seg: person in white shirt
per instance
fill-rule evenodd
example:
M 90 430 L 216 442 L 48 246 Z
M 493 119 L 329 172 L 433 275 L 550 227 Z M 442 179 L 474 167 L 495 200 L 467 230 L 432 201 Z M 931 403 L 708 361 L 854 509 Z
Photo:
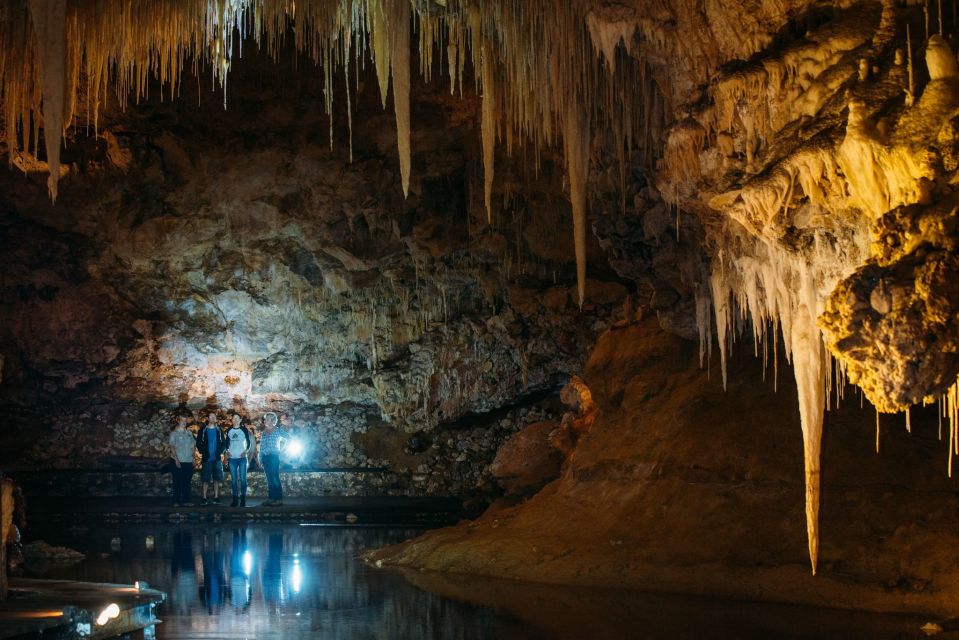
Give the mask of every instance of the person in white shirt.
M 252 436 L 243 424 L 242 417 L 235 413 L 232 418 L 232 426 L 227 435 L 227 449 L 231 479 L 232 498 L 231 507 L 246 507 L 248 454 L 252 444 Z

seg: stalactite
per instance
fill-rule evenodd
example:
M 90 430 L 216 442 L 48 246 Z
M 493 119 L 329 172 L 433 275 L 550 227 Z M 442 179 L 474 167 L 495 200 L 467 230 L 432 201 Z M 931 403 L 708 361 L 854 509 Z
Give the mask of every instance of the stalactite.
M 877 408 L 876 413 L 876 418 L 875 441 L 875 449 L 877 454 L 881 453 L 880 452 L 880 413 Z
M 906 106 L 912 106 L 915 99 L 915 90 L 913 66 L 913 58 L 910 27 L 908 24 L 906 28 L 907 40 L 907 64 L 908 86 L 908 90 L 906 98 Z
M 389 89 L 391 40 L 386 9 L 382 3 L 389 0 L 369 0 L 370 27 L 374 61 L 379 89 L 383 107 L 386 108 Z
M 391 36 L 391 63 L 394 104 L 397 132 L 397 138 L 402 185 L 404 196 L 408 196 L 409 192 L 411 165 L 411 152 L 410 139 L 411 135 L 410 110 L 410 33 L 411 9 L 409 0 L 392 0 L 390 20 L 392 29 Z
M 823 385 L 825 350 L 816 322 L 815 306 L 810 307 L 806 302 L 799 306 L 793 319 L 792 336 L 793 343 L 791 347 L 794 361 L 794 370 L 799 398 L 800 415 L 803 435 L 806 496 L 806 513 L 808 546 L 812 572 L 815 576 L 817 568 L 819 539 L 818 534 L 821 471 L 820 464 L 824 401 L 824 389 Z M 804 283 L 810 287 L 812 283 Z
M 199 78 L 205 71 L 224 91 L 233 55 L 241 55 L 248 38 L 276 59 L 290 37 L 295 48 L 322 66 L 327 112 L 332 112 L 334 68 L 371 56 L 384 107 L 392 74 L 403 190 L 408 193 L 410 174 L 409 127 L 410 29 L 417 24 L 422 73 L 431 75 L 433 50 L 448 50 L 452 89 L 457 84 L 463 90 L 463 71 L 467 55 L 471 56 L 477 84 L 483 79 L 482 57 L 492 61 L 485 66 L 492 80 L 484 91 L 492 97 L 485 111 L 487 158 L 490 138 L 503 140 L 508 154 L 520 147 L 538 164 L 542 149 L 557 143 L 564 129 L 570 96 L 576 95 L 585 114 L 600 114 L 602 126 L 610 128 L 629 151 L 634 140 L 641 140 L 647 165 L 656 156 L 649 148 L 661 125 L 663 104 L 643 63 L 628 55 L 599 65 L 599 56 L 612 56 L 620 41 L 628 48 L 637 26 L 628 21 L 614 26 L 588 22 L 582 5 L 552 1 L 485 3 L 453 3 L 439 12 L 429 3 L 398 0 L 279 0 L 267 3 L 250 0 L 218 0 L 214 2 L 154 0 L 130 3 L 119 0 L 102 0 L 96 3 L 66 3 L 71 35 L 61 58 L 65 75 L 64 122 L 68 122 L 76 109 L 73 89 L 83 75 L 89 88 L 85 107 L 97 133 L 100 114 L 111 84 L 121 109 L 144 98 L 153 81 L 159 82 L 161 99 L 178 96 L 180 75 L 187 68 Z M 36 38 L 22 34 L 16 2 L 10 18 L 0 25 L 0 78 L 8 144 L 16 157 L 18 129 L 28 150 L 39 136 L 41 119 L 31 112 L 40 104 Z M 611 96 L 626 95 L 636 87 L 642 87 L 642 109 L 613 100 Z M 601 52 L 594 47 L 589 29 L 602 36 Z
M 484 45 L 482 57 L 482 73 L 483 95 L 481 125 L 484 177 L 484 201 L 487 214 L 488 224 L 492 225 L 492 194 L 494 179 L 494 172 L 496 129 L 497 118 L 496 113 L 496 97 L 493 70 L 493 60 L 491 54 Z
M 585 300 L 586 268 L 586 185 L 588 179 L 590 156 L 590 125 L 588 113 L 574 100 L 570 100 L 565 113 L 564 122 L 564 147 L 569 177 L 569 183 L 573 217 L 575 256 L 576 260 L 578 301 L 581 309 Z
M 44 130 L 45 145 L 49 169 L 48 188 L 51 200 L 55 201 L 57 197 L 60 168 L 60 149 L 64 127 L 64 112 L 67 100 L 66 55 L 67 44 L 66 23 L 67 0 L 30 0 L 30 10 L 38 45 L 41 83 L 42 88 Z
M 345 95 L 346 93 L 346 108 L 348 123 L 348 142 L 349 162 L 353 164 L 353 125 L 351 97 L 350 92 L 349 69 L 349 65 L 344 62 Z M 348 40 L 345 47 L 349 48 Z
M 952 478 L 953 458 L 957 455 L 957 449 L 959 449 L 959 380 L 958 380 L 950 386 L 943 399 L 944 408 L 949 425 L 948 465 L 947 470 L 948 477 Z
M 707 362 L 711 360 L 712 342 L 711 329 L 712 325 L 709 318 L 710 298 L 708 293 L 698 289 L 695 296 L 696 320 L 699 336 L 699 359 L 700 367 L 704 367 L 704 357 Z
M 756 241 L 751 248 L 754 254 L 739 255 L 720 250 L 714 258 L 710 279 L 711 296 L 724 380 L 726 385 L 727 355 L 736 335 L 749 325 L 754 333 L 754 351 L 769 333 L 774 336 L 773 350 L 781 330 L 787 356 L 792 362 L 799 397 L 805 468 L 807 533 L 811 567 L 815 574 L 818 558 L 818 521 L 820 494 L 820 456 L 823 420 L 827 391 L 831 385 L 831 373 L 821 332 L 817 325 L 821 290 L 829 290 L 845 272 L 841 269 L 828 273 L 819 272 L 817 265 L 842 264 L 831 253 L 835 248 L 827 238 L 812 246 L 815 258 L 808 261 L 770 243 Z M 744 237 L 732 235 L 720 245 L 747 248 Z M 783 197 L 769 193 L 767 207 L 776 208 Z M 703 326 L 709 319 L 696 314 L 701 336 L 709 336 Z M 790 189 L 789 183 L 781 186 L 783 193 Z M 846 268 L 854 269 L 854 258 Z M 731 227 L 726 233 L 735 233 Z
M 943 401 L 942 397 L 937 399 L 938 409 L 937 413 L 938 415 L 938 439 L 941 443 L 942 437 L 942 431 L 943 405 Z
M 720 266 L 712 271 L 710 282 L 716 329 L 717 341 L 719 346 L 722 380 L 724 391 L 727 387 L 727 361 L 730 341 L 729 332 L 731 313 L 729 305 L 729 293 L 728 286 L 722 266 Z M 699 332 L 701 340 L 708 335 L 701 323 Z M 708 317 L 697 317 L 697 321 L 704 324 L 709 322 Z M 723 261 L 721 257 L 719 261 L 721 265 Z M 700 346 L 701 354 L 704 348 Z

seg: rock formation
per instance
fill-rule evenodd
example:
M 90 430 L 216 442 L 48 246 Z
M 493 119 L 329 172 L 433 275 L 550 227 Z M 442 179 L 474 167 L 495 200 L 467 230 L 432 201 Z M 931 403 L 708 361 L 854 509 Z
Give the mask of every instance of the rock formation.
M 718 360 L 707 370 L 698 368 L 696 343 L 664 332 L 653 319 L 609 330 L 599 340 L 582 375 L 599 410 L 594 425 L 580 440 L 557 480 L 520 505 L 497 504 L 477 520 L 428 533 L 405 544 L 374 551 L 367 558 L 382 565 L 453 574 L 475 574 L 526 581 L 636 588 L 878 611 L 897 611 L 952 615 L 958 569 L 954 559 L 959 520 L 953 482 L 929 459 L 944 447 L 937 434 L 935 410 L 915 410 L 910 434 L 902 419 L 882 418 L 882 455 L 873 451 L 875 412 L 852 393 L 825 415 L 821 515 L 823 527 L 817 576 L 809 575 L 803 508 L 804 485 L 798 395 L 792 385 L 755 384 L 763 363 L 751 356 L 751 345 L 736 345 L 725 390 Z M 780 377 L 792 375 L 785 364 Z
M 404 197 L 390 120 L 373 94 L 354 101 L 352 162 L 347 149 L 318 140 L 303 127 L 325 124 L 313 108 L 324 87 L 284 66 L 273 84 L 261 79 L 277 69 L 268 57 L 251 54 L 233 66 L 230 85 L 237 93 L 226 112 L 219 101 L 186 89 L 180 101 L 152 101 L 127 110 L 105 110 L 99 139 L 75 131 L 62 157 L 71 172 L 55 205 L 42 196 L 46 176 L 3 173 L 4 304 L 1 308 L 4 406 L 11 434 L 5 464 L 39 463 L 61 467 L 89 467 L 104 455 L 165 456 L 165 439 L 176 410 L 238 412 L 255 420 L 268 406 L 289 415 L 310 441 L 308 467 L 387 467 L 406 476 L 407 492 L 461 494 L 490 484 L 488 465 L 501 441 L 526 424 L 553 415 L 542 403 L 580 369 L 596 336 L 621 314 L 627 288 L 600 260 L 596 242 L 588 248 L 598 268 L 582 311 L 577 311 L 571 235 L 551 236 L 554 227 L 568 225 L 569 207 L 562 204 L 558 172 L 541 172 L 538 178 L 507 157 L 501 164 L 502 177 L 528 186 L 523 196 L 496 189 L 512 224 L 487 225 L 473 160 L 478 103 L 420 85 L 411 107 L 418 118 L 443 123 L 443 130 L 417 132 L 412 138 L 417 150 L 409 195 Z M 402 450 L 414 431 L 434 434 L 431 446 L 410 456 Z

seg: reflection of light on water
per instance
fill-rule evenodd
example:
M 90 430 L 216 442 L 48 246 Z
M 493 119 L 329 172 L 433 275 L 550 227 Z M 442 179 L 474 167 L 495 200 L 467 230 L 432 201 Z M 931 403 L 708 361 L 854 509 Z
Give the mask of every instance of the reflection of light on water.
M 168 593 L 168 600 L 159 609 L 164 637 L 257 638 L 261 640 L 334 637 L 345 638 L 457 638 L 461 640 L 507 637 L 483 608 L 482 613 L 453 601 L 439 600 L 405 582 L 394 581 L 393 574 L 371 573 L 353 560 L 361 548 L 379 547 L 411 537 L 414 531 L 281 525 L 255 522 L 238 524 L 139 525 L 123 528 L 125 546 L 135 545 L 140 556 L 97 559 L 104 545 L 77 534 L 75 546 L 93 556 L 99 580 L 132 585 L 138 579 Z M 49 576 L 74 579 L 90 578 L 93 564 Z M 142 557 L 143 539 L 150 534 L 155 536 L 155 557 Z M 93 607 L 89 635 L 112 627 L 96 626 L 95 619 L 108 600 Z M 213 540 L 219 531 L 221 543 L 238 530 L 236 546 L 217 547 Z M 104 525 L 105 543 L 118 532 Z M 204 552 L 203 533 L 209 538 Z M 604 637 L 630 637 L 627 633 Z M 216 607 L 208 606 L 213 595 Z M 173 569 L 163 560 L 173 561 Z
M 291 579 L 292 588 L 294 593 L 299 593 L 302 585 L 302 572 L 298 557 L 294 558 Z

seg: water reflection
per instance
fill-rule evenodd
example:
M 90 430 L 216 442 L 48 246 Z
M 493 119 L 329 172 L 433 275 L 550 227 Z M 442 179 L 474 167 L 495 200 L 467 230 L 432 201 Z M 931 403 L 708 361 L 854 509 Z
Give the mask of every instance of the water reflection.
M 259 638 L 445 638 L 458 639 L 539 637 L 487 609 L 435 596 L 414 587 L 398 574 L 371 569 L 355 559 L 362 549 L 398 542 L 419 532 L 404 530 L 353 529 L 254 524 L 174 527 L 167 525 L 121 527 L 113 530 L 78 530 L 46 536 L 48 540 L 86 551 L 89 559 L 78 565 L 47 572 L 45 576 L 109 582 L 131 583 L 140 579 L 168 593 L 170 599 L 157 612 L 163 623 L 156 628 L 160 638 L 204 637 Z M 120 538 L 118 551 L 111 551 L 111 538 Z M 146 535 L 154 536 L 152 545 L 144 545 Z
M 283 576 L 281 562 L 283 543 L 283 536 L 279 533 L 271 533 L 269 539 L 262 576 L 264 595 L 268 611 L 275 614 L 284 600 L 282 581 Z
M 230 558 L 230 574 L 229 587 L 230 601 L 233 609 L 241 613 L 249 611 L 252 598 L 252 585 L 250 579 L 253 567 L 253 556 L 251 551 L 248 547 L 246 529 L 233 529 L 232 544 Z
M 170 598 L 165 606 L 172 608 L 177 615 L 187 615 L 189 611 L 189 605 L 198 587 L 193 551 L 192 536 L 190 530 L 175 532 L 172 537 L 172 554 L 171 571 L 172 579 L 167 590 Z
M 52 532 L 44 537 L 50 542 L 85 550 L 89 559 L 73 567 L 48 570 L 35 576 L 127 583 L 143 580 L 169 594 L 169 599 L 157 612 L 163 623 L 156 628 L 159 638 L 295 639 L 300 638 L 397 639 L 445 639 L 632 638 L 837 638 L 847 640 L 920 637 L 921 618 L 879 616 L 808 608 L 606 590 L 578 589 L 415 573 L 409 576 L 373 569 L 355 560 L 361 549 L 395 543 L 419 532 L 413 531 L 304 527 L 292 525 L 249 524 L 244 525 L 189 526 L 151 525 Z
M 225 559 L 221 549 L 220 531 L 203 533 L 201 584 L 199 591 L 200 601 L 206 606 L 207 612 L 211 615 L 219 613 L 224 603 L 227 587 L 225 565 Z

